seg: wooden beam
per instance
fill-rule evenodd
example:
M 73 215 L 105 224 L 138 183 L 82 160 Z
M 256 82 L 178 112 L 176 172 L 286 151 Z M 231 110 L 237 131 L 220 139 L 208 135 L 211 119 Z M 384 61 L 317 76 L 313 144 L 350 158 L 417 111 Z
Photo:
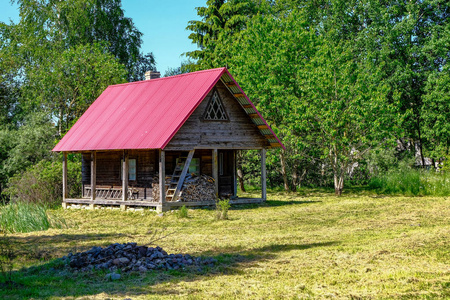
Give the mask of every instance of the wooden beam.
M 237 97 L 235 98 L 240 97 L 244 97 L 244 94 L 242 93 L 237 93 L 233 95 L 235 96 L 233 97 Z
M 160 197 L 159 202 L 161 206 L 164 206 L 166 198 L 165 179 L 165 151 L 160 149 L 159 150 L 159 183 Z
M 252 108 L 254 107 L 250 104 L 243 104 L 242 107 L 245 108 Z
M 228 87 L 231 87 L 236 86 L 235 82 L 227 82 L 224 84 Z
M 92 201 L 95 200 L 96 196 L 96 156 L 97 156 L 95 151 L 92 151 L 91 154 L 91 199 Z
M 128 182 L 129 176 L 128 178 L 129 168 L 129 158 L 127 150 L 124 150 L 123 153 L 122 173 L 122 200 L 125 201 L 128 199 Z
M 278 143 L 270 143 L 271 147 L 277 148 L 282 146 Z
M 251 116 L 249 117 L 253 119 L 260 118 L 260 116 L 256 113 L 251 113 L 247 115 Z
M 195 150 L 190 150 L 184 166 L 177 185 L 176 189 L 172 198 L 172 201 L 176 201 L 180 193 L 186 176 L 189 169 L 189 166 L 194 154 Z
M 258 125 L 258 127 L 257 125 L 258 129 L 263 130 L 261 129 L 266 129 L 270 128 L 266 125 Z
M 215 192 L 217 198 L 219 196 L 218 185 L 218 151 L 217 149 L 213 149 L 212 152 L 212 162 L 213 160 L 212 169 L 213 176 L 215 183 Z
M 63 162 L 62 166 L 63 170 L 62 169 L 63 179 L 63 201 L 67 198 L 68 198 L 67 180 L 67 152 L 63 152 Z
M 233 168 L 232 173 L 233 173 L 232 177 L 233 183 L 233 196 L 237 197 L 237 169 L 236 162 L 237 164 L 236 153 L 237 152 L 236 150 L 232 150 L 233 156 L 232 154 L 233 160 L 232 166 Z
M 267 135 L 268 134 L 264 135 L 266 139 L 275 139 L 274 135 L 273 134 Z
M 262 198 L 265 202 L 267 199 L 267 195 L 266 176 L 266 149 L 262 149 L 260 150 L 261 156 L 261 186 Z

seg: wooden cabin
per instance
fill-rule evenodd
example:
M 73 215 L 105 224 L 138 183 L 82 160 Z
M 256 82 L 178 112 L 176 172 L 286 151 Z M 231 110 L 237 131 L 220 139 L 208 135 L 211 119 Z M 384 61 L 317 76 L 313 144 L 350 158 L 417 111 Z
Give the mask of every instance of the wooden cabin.
M 161 78 L 152 78 L 154 74 L 150 74 L 149 80 L 109 86 L 89 108 L 56 146 L 52 151 L 63 152 L 63 206 L 74 204 L 102 205 L 139 206 L 153 206 L 159 211 L 164 211 L 174 206 L 189 205 L 213 205 L 218 197 L 230 197 L 230 203 L 254 203 L 266 200 L 265 149 L 284 147 L 266 122 L 226 68 L 220 68 Z M 241 199 L 237 198 L 236 150 L 259 149 L 261 154 L 261 178 L 262 196 L 257 199 Z M 82 199 L 68 199 L 66 158 L 69 152 L 82 154 Z M 212 185 L 213 193 L 188 202 L 183 201 L 183 185 L 186 179 L 202 175 Z

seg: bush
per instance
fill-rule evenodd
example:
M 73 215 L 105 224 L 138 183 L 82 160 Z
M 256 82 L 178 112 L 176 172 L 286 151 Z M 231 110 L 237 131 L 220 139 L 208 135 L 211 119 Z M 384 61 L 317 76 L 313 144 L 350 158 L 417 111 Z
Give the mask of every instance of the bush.
M 227 220 L 228 218 L 228 211 L 231 206 L 228 199 L 224 199 L 222 200 L 218 200 L 216 203 L 216 219 L 219 220 Z
M 64 220 L 53 216 L 49 216 L 47 209 L 44 205 L 39 204 L 16 202 L 18 203 L 11 203 L 0 208 L 0 230 L 6 233 L 39 231 L 51 228 L 62 228 L 67 226 Z
M 39 163 L 26 169 L 23 173 L 13 176 L 8 183 L 8 187 L 3 193 L 7 195 L 11 200 L 28 203 L 38 203 L 53 206 L 61 203 L 62 197 L 62 161 L 55 162 L 45 161 L 40 161 Z M 81 193 L 81 163 L 75 162 L 68 160 L 68 181 L 69 197 L 78 197 Z

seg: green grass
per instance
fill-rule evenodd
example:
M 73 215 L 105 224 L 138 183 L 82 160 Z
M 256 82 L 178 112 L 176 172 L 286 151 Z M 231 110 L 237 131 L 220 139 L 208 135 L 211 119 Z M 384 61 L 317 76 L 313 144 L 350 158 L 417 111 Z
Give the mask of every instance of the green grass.
M 370 187 L 384 194 L 400 194 L 410 196 L 424 195 L 433 196 L 450 196 L 450 175 L 446 173 L 437 173 L 432 171 L 415 170 L 411 169 L 402 171 L 392 172 L 372 178 L 369 184 Z
M 38 204 L 17 202 L 2 206 L 0 206 L 0 232 L 12 233 L 17 232 L 21 232 L 23 233 L 35 231 L 46 230 L 51 227 L 60 228 L 65 227 L 65 220 L 54 216 L 50 216 L 46 207 Z
M 177 211 L 166 213 L 163 218 L 152 212 L 125 212 L 105 210 L 58 210 L 53 212 L 69 220 L 69 228 L 9 235 L 13 247 L 24 254 L 16 258 L 13 278 L 17 285 L 13 289 L 0 288 L 0 299 L 71 299 L 79 297 L 83 299 L 166 299 L 180 298 L 197 299 L 301 299 L 305 298 L 370 299 L 450 299 L 450 199 L 445 197 L 390 197 L 366 194 L 349 193 L 339 198 L 329 193 L 303 190 L 301 194 L 269 193 L 267 204 L 232 207 L 229 211 L 229 220 L 215 220 L 215 209 L 189 209 L 189 218 L 178 218 Z M 170 253 L 185 253 L 214 257 L 220 262 L 214 268 L 144 274 L 123 274 L 119 281 L 106 281 L 103 273 L 83 274 L 65 273 L 56 259 L 70 252 L 83 251 L 95 246 L 105 246 L 115 242 L 135 242 L 146 245 L 155 235 L 168 235 L 157 243 Z

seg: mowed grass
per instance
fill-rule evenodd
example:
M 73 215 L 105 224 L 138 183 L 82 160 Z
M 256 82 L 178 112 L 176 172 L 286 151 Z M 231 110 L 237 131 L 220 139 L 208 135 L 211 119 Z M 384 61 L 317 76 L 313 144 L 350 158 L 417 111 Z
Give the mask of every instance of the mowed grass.
M 216 220 L 214 209 L 189 209 L 188 218 L 180 218 L 173 211 L 160 217 L 153 212 L 125 212 L 105 210 L 59 210 L 55 212 L 67 221 L 69 228 L 22 234 L 10 234 L 11 246 L 23 254 L 16 259 L 13 280 L 17 283 L 12 289 L 1 287 L 0 299 L 46 298 L 51 299 L 153 299 L 176 298 L 199 299 L 299 299 L 307 298 L 362 299 L 450 298 L 450 199 L 443 197 L 383 197 L 349 194 L 339 198 L 327 192 L 304 192 L 300 194 L 270 193 L 265 205 L 233 207 L 229 212 L 229 220 Z M 170 253 L 187 253 L 197 256 L 213 256 L 220 262 L 213 268 L 141 274 L 124 274 L 119 281 L 106 281 L 105 273 L 81 274 L 64 273 L 55 259 L 70 252 L 83 251 L 95 246 L 106 246 L 112 243 L 134 242 L 144 244 L 161 235 L 169 235 L 156 243 Z

